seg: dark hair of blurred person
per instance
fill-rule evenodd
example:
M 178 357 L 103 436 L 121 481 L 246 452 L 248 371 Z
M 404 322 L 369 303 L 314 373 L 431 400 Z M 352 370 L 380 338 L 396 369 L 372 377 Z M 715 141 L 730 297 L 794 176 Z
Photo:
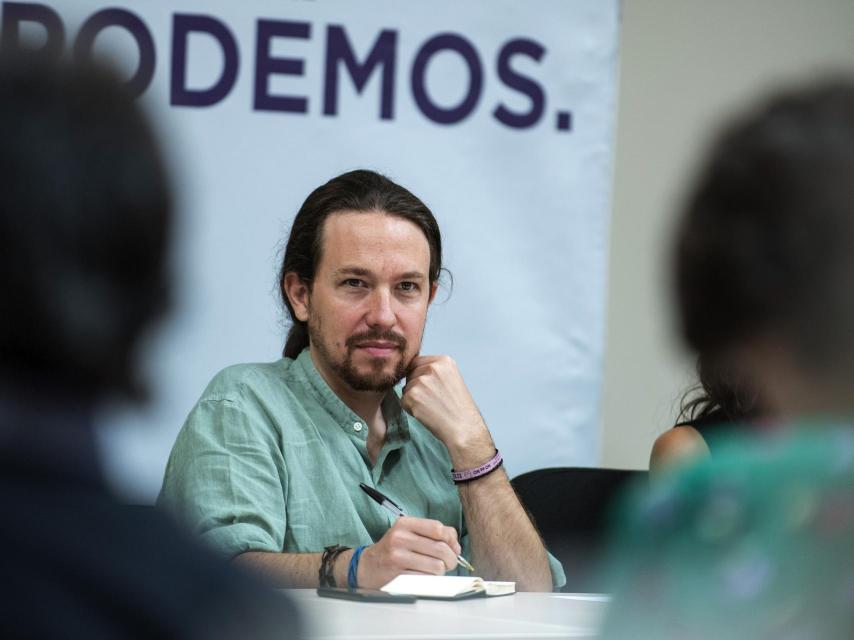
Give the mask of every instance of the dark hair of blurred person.
M 163 313 L 168 301 L 167 251 L 172 219 L 171 196 L 160 155 L 149 128 L 129 98 L 102 70 L 75 67 L 59 70 L 43 62 L 27 62 L 20 58 L 4 65 L 0 97 L 0 243 L 0 281 L 3 310 L 0 314 L 0 361 L 6 371 L 56 386 L 91 401 L 112 391 L 137 395 L 142 390 L 133 359 L 142 332 Z
M 696 360 L 697 383 L 683 394 L 676 424 L 658 437 L 655 441 L 650 454 L 649 472 L 653 478 L 711 455 L 716 443 L 729 435 L 734 430 L 747 428 L 763 415 L 757 394 L 738 372 L 713 367 L 707 358 L 700 355 Z
M 733 127 L 717 145 L 679 229 L 675 261 L 677 301 L 683 336 L 691 350 L 707 355 L 709 367 L 728 368 L 751 382 L 764 403 L 784 415 L 851 413 L 854 407 L 851 385 L 854 381 L 854 298 L 851 294 L 854 283 L 854 90 L 849 83 L 836 83 L 778 97 L 759 113 Z
M 746 383 L 734 379 L 731 373 L 713 370 L 701 356 L 697 360 L 696 367 L 698 383 L 682 396 L 677 424 L 703 423 L 711 419 L 732 422 L 748 419 L 756 413 L 757 399 L 754 393 L 748 392 Z
M 279 599 L 210 555 L 157 511 L 123 506 L 111 496 L 100 471 L 92 424 L 93 411 L 107 396 L 143 397 L 144 386 L 137 373 L 137 350 L 142 336 L 167 308 L 169 296 L 168 256 L 172 222 L 171 190 L 152 131 L 132 97 L 110 71 L 92 65 L 50 62 L 38 56 L 5 52 L 0 58 L 0 363 L 0 506 L 4 515 L 0 530 L 2 593 L 0 600 L 0 637 L 266 637 L 297 632 L 290 602 Z
M 708 460 L 683 470 L 634 498 L 617 531 L 611 587 L 615 594 L 604 636 L 608 638 L 854 638 L 854 290 L 854 82 L 842 79 L 782 93 L 736 120 L 717 140 L 677 228 L 675 259 L 677 309 L 683 335 L 691 350 L 749 383 L 777 428 L 735 434 Z
M 440 228 L 432 212 L 421 200 L 407 189 L 374 171 L 359 169 L 337 176 L 314 190 L 306 199 L 295 217 L 285 250 L 278 278 L 281 295 L 291 321 L 291 325 L 283 352 L 283 356 L 295 359 L 309 344 L 308 323 L 297 319 L 285 290 L 285 275 L 289 272 L 297 273 L 302 282 L 311 285 L 322 256 L 324 222 L 332 214 L 344 211 L 367 212 L 378 211 L 410 221 L 424 233 L 430 249 L 429 284 L 433 285 L 439 278 L 442 268 L 442 249 Z

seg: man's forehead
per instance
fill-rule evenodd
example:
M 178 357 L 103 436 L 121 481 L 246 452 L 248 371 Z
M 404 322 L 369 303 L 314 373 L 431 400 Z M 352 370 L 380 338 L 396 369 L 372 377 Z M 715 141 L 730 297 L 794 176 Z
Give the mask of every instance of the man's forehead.
M 428 241 L 422 230 L 414 223 L 402 217 L 381 212 L 355 212 L 345 211 L 331 214 L 324 223 L 322 238 L 321 266 L 336 271 L 346 268 L 350 270 L 392 270 L 426 274 L 429 270 L 430 250 Z

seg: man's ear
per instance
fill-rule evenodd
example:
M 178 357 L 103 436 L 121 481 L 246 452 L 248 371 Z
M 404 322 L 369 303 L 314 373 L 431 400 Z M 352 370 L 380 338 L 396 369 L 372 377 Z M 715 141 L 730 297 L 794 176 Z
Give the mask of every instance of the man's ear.
M 310 293 L 308 285 L 301 280 L 296 272 L 289 272 L 285 274 L 282 285 L 284 291 L 293 309 L 297 320 L 304 322 L 308 322 L 309 312 L 309 303 Z
M 439 284 L 437 280 L 432 283 L 430 289 L 430 293 L 428 301 L 428 305 L 432 303 L 437 293 Z

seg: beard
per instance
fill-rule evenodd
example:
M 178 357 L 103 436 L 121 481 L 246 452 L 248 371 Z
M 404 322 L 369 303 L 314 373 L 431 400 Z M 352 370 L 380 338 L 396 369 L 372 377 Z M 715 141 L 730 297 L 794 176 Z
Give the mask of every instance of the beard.
M 343 359 L 337 359 L 329 348 L 323 332 L 320 318 L 309 317 L 308 328 L 310 341 L 328 368 L 354 391 L 387 392 L 403 379 L 414 356 L 406 359 L 407 341 L 404 337 L 390 331 L 368 331 L 352 335 L 345 340 L 346 354 Z M 358 344 L 371 340 L 379 340 L 396 344 L 400 354 L 397 363 L 392 371 L 387 371 L 388 360 L 383 358 L 370 358 L 369 371 L 359 371 L 353 363 L 353 356 Z

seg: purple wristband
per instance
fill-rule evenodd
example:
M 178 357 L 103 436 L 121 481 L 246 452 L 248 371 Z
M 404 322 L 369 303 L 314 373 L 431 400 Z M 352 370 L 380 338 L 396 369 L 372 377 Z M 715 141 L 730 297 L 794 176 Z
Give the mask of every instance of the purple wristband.
M 487 462 L 475 468 L 459 471 L 452 470 L 451 475 L 455 483 L 466 482 L 487 475 L 499 467 L 503 463 L 503 459 L 499 451 L 496 449 L 495 455 Z

